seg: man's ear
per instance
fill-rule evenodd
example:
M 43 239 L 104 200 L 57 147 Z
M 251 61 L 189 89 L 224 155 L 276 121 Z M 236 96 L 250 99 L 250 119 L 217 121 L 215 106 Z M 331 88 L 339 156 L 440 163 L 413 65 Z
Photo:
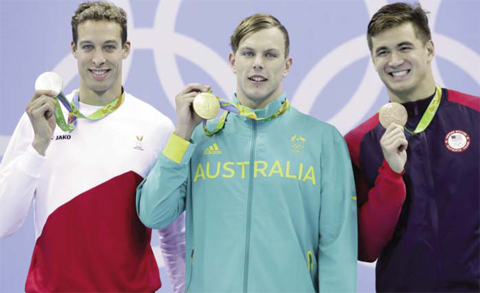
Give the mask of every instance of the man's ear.
M 229 62 L 233 73 L 236 74 L 235 59 L 235 54 L 232 52 L 230 52 L 229 57 Z
M 128 41 L 126 41 L 122 49 L 123 49 L 123 59 L 125 59 L 129 56 L 131 47 L 131 43 Z
M 76 45 L 74 41 L 72 41 L 71 44 L 71 50 L 73 55 L 76 60 L 77 57 L 77 49 Z
M 283 77 L 287 77 L 288 74 L 290 70 L 293 63 L 293 58 L 289 56 L 285 62 L 285 66 L 284 71 L 282 75 Z
M 427 59 L 429 63 L 432 61 L 435 55 L 435 47 L 433 41 L 434 40 L 430 40 L 426 43 L 425 48 L 427 51 Z

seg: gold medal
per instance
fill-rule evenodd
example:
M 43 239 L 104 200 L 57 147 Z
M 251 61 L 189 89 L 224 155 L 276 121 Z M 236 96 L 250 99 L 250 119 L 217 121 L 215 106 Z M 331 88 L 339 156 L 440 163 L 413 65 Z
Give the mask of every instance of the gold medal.
M 379 119 L 382 126 L 386 128 L 393 123 L 397 124 L 403 127 L 406 123 L 408 118 L 408 114 L 404 106 L 398 103 L 392 102 L 387 104 L 386 104 L 380 108 L 379 113 Z
M 46 72 L 42 74 L 36 79 L 35 85 L 35 89 L 36 91 L 41 90 L 45 90 L 54 91 L 57 95 L 62 91 L 63 85 L 63 81 L 62 79 L 57 73 L 53 72 Z
M 193 107 L 196 113 L 202 118 L 208 120 L 215 118 L 218 114 L 220 110 L 220 103 L 216 96 L 211 93 L 207 92 L 202 92 L 197 95 L 194 99 L 193 103 Z

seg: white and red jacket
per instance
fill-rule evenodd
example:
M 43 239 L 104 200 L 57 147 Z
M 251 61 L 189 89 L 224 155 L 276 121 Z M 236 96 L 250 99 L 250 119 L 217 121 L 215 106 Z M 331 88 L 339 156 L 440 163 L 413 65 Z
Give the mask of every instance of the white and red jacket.
M 27 292 L 89 291 L 102 292 L 153 292 L 161 286 L 157 264 L 150 246 L 151 230 L 145 227 L 137 217 L 135 206 L 135 192 L 138 185 L 148 173 L 174 128 L 172 121 L 149 105 L 126 93 L 125 101 L 119 109 L 103 119 L 95 121 L 78 118 L 75 130 L 69 133 L 57 127 L 44 157 L 38 154 L 31 145 L 34 137 L 33 129 L 27 115 L 23 115 L 12 137 L 0 167 L 0 237 L 6 237 L 19 229 L 27 215 L 32 201 L 34 206 L 36 241 L 25 288 Z M 175 271 L 183 277 L 177 278 L 182 284 L 173 284 L 174 288 L 183 287 L 184 255 L 184 233 L 180 222 L 160 232 L 167 245 L 163 244 L 164 254 L 170 256 L 167 264 L 178 262 L 182 268 Z M 87 115 L 97 111 L 100 107 L 79 103 L 80 111 Z M 66 98 L 72 100 L 73 93 Z

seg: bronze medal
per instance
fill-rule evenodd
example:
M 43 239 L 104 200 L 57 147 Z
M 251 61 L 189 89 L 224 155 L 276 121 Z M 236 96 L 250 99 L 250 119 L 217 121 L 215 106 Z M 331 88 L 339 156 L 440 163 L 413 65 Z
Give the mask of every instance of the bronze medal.
M 404 106 L 398 103 L 392 102 L 381 107 L 379 111 L 379 119 L 382 126 L 386 128 L 393 123 L 397 124 L 403 127 L 406 123 L 408 118 L 408 114 Z

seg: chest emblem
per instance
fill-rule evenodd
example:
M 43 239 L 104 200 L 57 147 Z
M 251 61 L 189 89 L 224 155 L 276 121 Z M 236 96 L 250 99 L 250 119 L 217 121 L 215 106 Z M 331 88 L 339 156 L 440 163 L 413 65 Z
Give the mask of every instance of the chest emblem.
M 295 134 L 291 139 L 290 143 L 291 145 L 291 149 L 293 153 L 300 154 L 302 153 L 305 145 L 306 139 L 300 135 Z
M 460 130 L 453 130 L 447 134 L 444 141 L 446 148 L 452 152 L 463 152 L 469 148 L 471 139 L 469 135 L 465 132 Z
M 144 151 L 143 146 L 143 135 L 136 135 L 136 139 L 134 149 L 141 151 Z

